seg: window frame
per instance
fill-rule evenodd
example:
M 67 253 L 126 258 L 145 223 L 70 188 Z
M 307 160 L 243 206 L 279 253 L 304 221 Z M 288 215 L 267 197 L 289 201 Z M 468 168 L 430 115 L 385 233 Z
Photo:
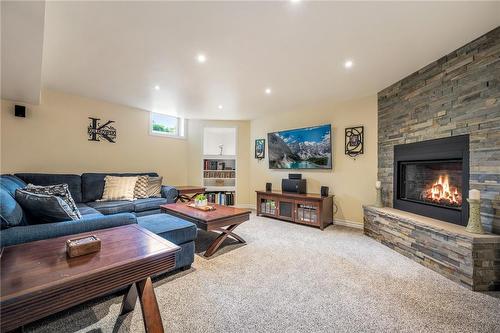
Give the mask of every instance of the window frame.
M 179 139 L 186 139 L 186 127 L 187 119 L 180 117 L 161 113 L 157 112 L 150 111 L 149 122 L 149 134 L 153 136 L 157 136 L 161 137 Z M 153 114 L 157 114 L 164 115 L 170 117 L 175 118 L 177 123 L 176 132 L 178 133 L 174 134 L 164 133 L 156 131 L 153 130 Z

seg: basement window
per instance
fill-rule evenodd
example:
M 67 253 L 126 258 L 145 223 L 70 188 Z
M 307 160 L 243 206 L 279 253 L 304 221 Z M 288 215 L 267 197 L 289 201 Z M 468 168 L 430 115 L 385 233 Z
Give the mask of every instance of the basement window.
M 150 112 L 150 134 L 155 135 L 176 138 L 185 138 L 185 122 L 184 118 L 178 117 L 173 116 L 160 113 Z

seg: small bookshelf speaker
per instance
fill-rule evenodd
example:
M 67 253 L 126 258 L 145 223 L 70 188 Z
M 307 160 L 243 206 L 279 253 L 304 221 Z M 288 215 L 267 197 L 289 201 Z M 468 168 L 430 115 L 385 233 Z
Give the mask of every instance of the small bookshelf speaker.
M 329 194 L 329 187 L 325 186 L 321 186 L 320 192 L 322 197 L 327 197 Z

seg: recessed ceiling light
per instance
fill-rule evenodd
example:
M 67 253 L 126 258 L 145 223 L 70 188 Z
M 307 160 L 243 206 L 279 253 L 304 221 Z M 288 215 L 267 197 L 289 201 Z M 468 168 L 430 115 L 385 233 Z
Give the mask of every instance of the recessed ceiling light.
M 206 61 L 207 60 L 205 55 L 203 54 L 198 54 L 197 57 L 197 61 L 200 63 L 205 63 Z
M 222 110 L 223 109 L 223 105 L 218 105 L 218 109 Z
M 290 2 L 295 3 L 297 3 L 301 1 L 302 0 L 290 0 Z
M 266 94 L 269 95 L 273 92 L 272 91 L 271 88 L 266 88 L 265 91 Z
M 156 90 L 160 90 L 160 86 L 159 85 L 155 85 L 154 89 Z
M 344 67 L 347 68 L 351 68 L 353 66 L 353 62 L 352 60 L 348 60 L 344 63 Z

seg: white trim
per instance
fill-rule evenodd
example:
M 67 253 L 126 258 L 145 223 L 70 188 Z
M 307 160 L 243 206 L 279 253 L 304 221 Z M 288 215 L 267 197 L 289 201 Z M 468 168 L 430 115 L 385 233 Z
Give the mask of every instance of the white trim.
M 361 223 L 356 222 L 348 220 L 334 218 L 334 225 L 338 225 L 352 228 L 357 229 L 363 229 L 364 225 Z

